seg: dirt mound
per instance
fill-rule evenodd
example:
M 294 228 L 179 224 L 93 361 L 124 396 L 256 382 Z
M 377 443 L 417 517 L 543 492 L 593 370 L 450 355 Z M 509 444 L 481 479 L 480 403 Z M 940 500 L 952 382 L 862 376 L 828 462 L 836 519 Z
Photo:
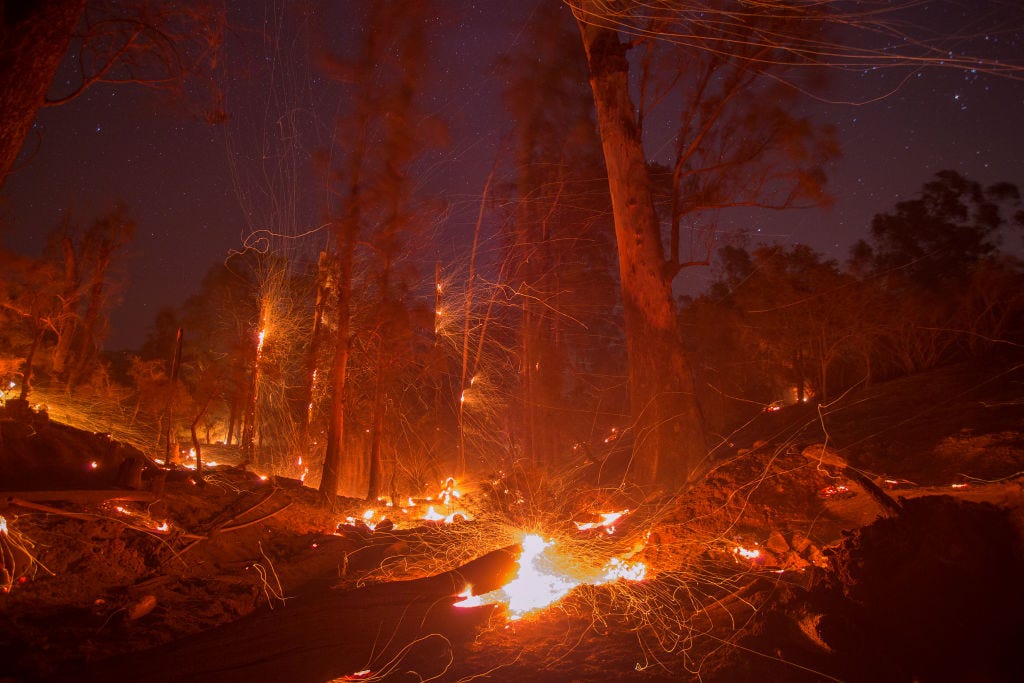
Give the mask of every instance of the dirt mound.
M 16 412 L 0 409 L 0 491 L 51 489 L 88 489 L 113 487 L 117 483 L 120 469 L 126 460 L 149 461 L 139 450 L 110 438 L 109 434 L 87 432 L 52 421 L 46 415 L 30 411 Z

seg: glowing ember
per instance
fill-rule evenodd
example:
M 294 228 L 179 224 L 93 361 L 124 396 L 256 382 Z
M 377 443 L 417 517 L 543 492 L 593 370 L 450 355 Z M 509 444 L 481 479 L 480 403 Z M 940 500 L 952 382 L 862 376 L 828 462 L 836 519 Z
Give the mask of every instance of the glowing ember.
M 748 560 L 755 561 L 760 558 L 761 554 L 759 549 L 748 549 L 738 546 L 733 549 L 733 553 L 738 556 Z
M 631 511 L 627 509 L 620 512 L 600 513 L 601 522 L 590 522 L 584 523 L 574 522 L 578 530 L 583 531 L 598 528 L 605 528 L 609 534 L 614 533 L 615 529 L 613 524 Z
M 850 489 L 844 485 L 833 485 L 827 487 L 820 492 L 823 497 L 844 497 L 849 494 L 851 494 Z
M 546 607 L 562 598 L 574 588 L 582 584 L 599 585 L 621 579 L 635 581 L 644 580 L 647 567 L 642 563 L 628 563 L 616 558 L 611 559 L 592 579 L 580 579 L 557 570 L 546 551 L 554 545 L 554 540 L 545 540 L 537 534 L 527 534 L 521 542 L 523 550 L 518 562 L 518 570 L 515 577 L 503 587 L 485 594 L 473 596 L 471 586 L 459 596 L 464 598 L 454 604 L 458 607 L 473 607 L 499 603 L 506 604 L 510 620 L 517 620 L 529 613 Z

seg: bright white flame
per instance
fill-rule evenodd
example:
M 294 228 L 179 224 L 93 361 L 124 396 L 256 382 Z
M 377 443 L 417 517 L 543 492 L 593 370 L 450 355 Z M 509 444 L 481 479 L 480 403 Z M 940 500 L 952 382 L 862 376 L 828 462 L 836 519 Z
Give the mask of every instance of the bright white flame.
M 603 583 L 620 579 L 632 581 L 642 581 L 646 576 L 646 565 L 641 562 L 631 563 L 625 562 L 618 558 L 613 558 L 605 566 L 602 570 L 604 580 L 599 583 Z
M 748 549 L 738 546 L 733 549 L 734 554 L 752 561 L 757 560 L 760 556 L 760 549 Z
M 629 514 L 630 510 L 627 509 L 620 512 L 600 513 L 601 521 L 597 522 L 590 522 L 584 523 L 574 522 L 580 531 L 589 530 L 601 527 L 606 527 L 611 534 L 615 529 L 612 525 L 625 515 Z
M 445 516 L 440 514 L 436 512 L 433 506 L 429 506 L 427 511 L 422 517 L 422 519 L 430 521 L 440 521 L 445 519 Z
M 601 570 L 599 576 L 592 580 L 582 580 L 563 573 L 556 573 L 550 558 L 545 556 L 547 549 L 554 545 L 554 540 L 545 540 L 537 534 L 526 534 L 521 543 L 523 550 L 518 562 L 518 570 L 515 577 L 503 587 L 485 594 L 472 596 L 472 588 L 468 587 L 461 595 L 462 600 L 454 604 L 458 607 L 473 607 L 502 602 L 506 604 L 510 620 L 516 620 L 531 612 L 545 607 L 561 599 L 574 588 L 585 583 L 599 585 L 621 579 L 635 581 L 644 580 L 647 567 L 642 563 L 628 563 L 616 558 L 611 559 Z

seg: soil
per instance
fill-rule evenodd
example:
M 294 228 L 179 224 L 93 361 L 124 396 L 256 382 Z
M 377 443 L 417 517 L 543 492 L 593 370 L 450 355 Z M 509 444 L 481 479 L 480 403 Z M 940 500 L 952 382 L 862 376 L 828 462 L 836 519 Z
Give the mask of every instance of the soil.
M 957 366 L 849 392 L 823 406 L 799 405 L 763 415 L 721 441 L 705 479 L 680 495 L 645 495 L 621 489 L 597 489 L 580 474 L 543 480 L 528 472 L 466 487 L 453 523 L 420 519 L 428 506 L 451 513 L 430 491 L 403 511 L 376 506 L 370 525 L 385 513 L 397 523 L 372 528 L 362 523 L 366 501 L 323 496 L 292 479 L 264 478 L 242 467 L 222 465 L 203 473 L 164 468 L 130 446 L 53 421 L 44 415 L 8 409 L 0 413 L 0 560 L 0 681 L 75 680 L 358 680 L 635 681 L 828 680 L 1016 680 L 1013 657 L 1024 625 L 1018 606 L 1024 603 L 1024 368 L 1004 364 Z M 579 588 L 554 606 L 515 620 L 499 605 L 465 609 L 452 606 L 467 583 L 479 594 L 503 584 L 514 572 L 519 528 L 542 528 L 579 557 L 609 553 L 646 562 L 646 579 Z M 614 528 L 579 532 L 571 523 L 624 507 L 631 510 Z M 142 478 L 132 477 L 125 462 L 140 463 Z M 215 459 L 231 463 L 227 450 Z

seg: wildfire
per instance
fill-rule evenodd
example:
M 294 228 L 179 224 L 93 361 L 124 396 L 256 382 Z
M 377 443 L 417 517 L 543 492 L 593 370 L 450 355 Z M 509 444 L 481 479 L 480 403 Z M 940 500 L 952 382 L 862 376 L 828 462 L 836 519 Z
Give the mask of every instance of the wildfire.
M 614 534 L 615 530 L 614 524 L 625 515 L 629 514 L 630 510 L 626 510 L 615 512 L 603 513 L 599 513 L 600 521 L 596 522 L 588 522 L 584 523 L 574 522 L 578 530 L 583 531 L 599 528 L 604 528 L 608 534 Z
M 599 585 L 617 580 L 642 581 L 646 575 L 646 567 L 642 562 L 630 563 L 614 557 L 600 569 L 589 577 L 582 578 L 567 571 L 561 571 L 548 551 L 556 543 L 535 534 L 526 534 L 521 543 L 522 553 L 518 561 L 518 570 L 515 577 L 503 587 L 485 594 L 473 596 L 471 585 L 459 596 L 464 598 L 454 604 L 458 607 L 474 607 L 499 603 L 506 604 L 510 620 L 517 620 L 527 614 L 548 606 L 562 598 L 576 587 L 584 584 Z
M 455 487 L 456 483 L 450 476 L 445 482 L 438 497 L 439 505 L 428 505 L 425 512 L 417 508 L 418 504 L 428 503 L 435 500 L 432 496 L 418 499 L 407 497 L 405 507 L 397 507 L 393 501 L 383 496 L 378 498 L 377 503 L 387 509 L 383 512 L 377 508 L 368 508 L 362 513 L 361 518 L 350 516 L 338 525 L 337 529 L 339 533 L 346 527 L 365 528 L 373 532 L 383 521 L 388 523 L 387 529 L 422 525 L 423 521 L 438 524 L 453 524 L 473 519 L 470 513 L 455 505 L 462 496 Z

